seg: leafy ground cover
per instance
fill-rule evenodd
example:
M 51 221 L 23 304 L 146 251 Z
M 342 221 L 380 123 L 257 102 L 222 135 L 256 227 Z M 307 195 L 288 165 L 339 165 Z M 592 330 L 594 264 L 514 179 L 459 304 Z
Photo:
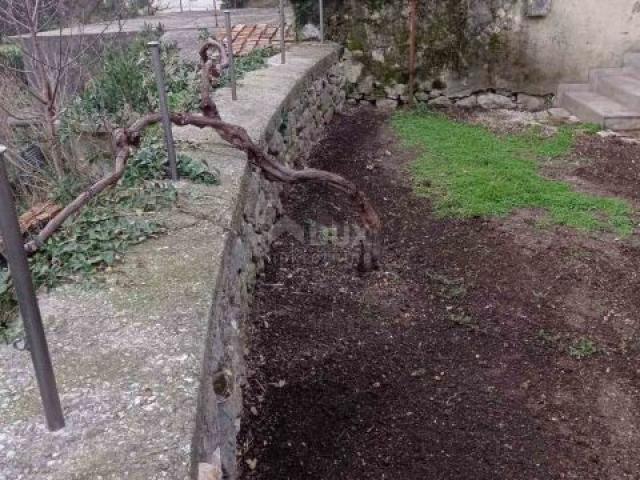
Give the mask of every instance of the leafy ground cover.
M 66 281 L 84 279 L 90 274 L 113 265 L 124 253 L 127 248 L 162 232 L 162 225 L 144 218 L 148 212 L 171 205 L 175 198 L 175 190 L 167 184 L 151 182 L 135 188 L 127 187 L 117 188 L 109 194 L 96 199 L 89 205 L 71 222 L 63 226 L 30 260 L 32 275 L 36 288 L 52 288 Z M 0 269 L 0 335 L 10 337 L 8 330 L 15 316 L 17 305 L 11 279 L 6 269 Z
M 146 137 L 141 147 L 132 158 L 124 178 L 119 186 L 107 194 L 94 199 L 73 221 L 62 227 L 30 261 L 34 282 L 37 288 L 52 288 L 69 281 L 86 279 L 93 273 L 109 267 L 121 259 L 127 248 L 163 232 L 163 225 L 148 219 L 148 214 L 172 206 L 178 195 L 174 187 L 165 181 L 168 162 L 162 141 L 155 133 Z M 10 276 L 7 270 L 0 268 L 0 336 L 11 337 L 8 328 L 16 312 L 16 302 Z M 178 169 L 181 177 L 198 183 L 217 184 L 219 180 L 217 173 L 204 164 L 181 154 L 178 159 Z M 80 190 L 81 186 L 73 185 L 63 192 L 53 192 L 58 195 L 74 195 L 74 189 Z
M 36 288 L 51 288 L 68 281 L 85 279 L 93 273 L 109 267 L 120 259 L 128 247 L 161 233 L 163 226 L 147 219 L 147 214 L 169 206 L 176 200 L 176 189 L 163 181 L 167 178 L 168 164 L 163 141 L 159 128 L 151 128 L 146 133 L 141 147 L 131 159 L 120 185 L 108 194 L 96 199 L 71 222 L 66 225 L 30 260 Z M 125 49 L 114 50 L 106 55 L 102 67 L 83 92 L 71 103 L 64 116 L 60 133 L 64 141 L 76 135 L 109 125 L 124 125 L 143 114 L 157 109 L 157 92 L 146 46 L 147 41 L 158 37 L 160 32 L 150 30 L 140 36 Z M 192 111 L 198 107 L 199 79 L 197 66 L 181 59 L 175 45 L 165 44 L 162 50 L 170 108 L 175 111 Z M 11 279 L 6 268 L 0 268 L 0 336 L 10 337 L 9 326 L 16 313 L 16 304 Z M 178 155 L 178 170 L 180 177 L 197 183 L 218 184 L 218 174 L 203 163 L 184 155 Z M 68 203 L 93 180 L 71 173 L 51 188 L 50 197 L 60 204 Z M 236 71 L 239 78 L 248 72 L 266 67 L 266 59 L 275 53 L 271 48 L 253 50 L 251 54 L 236 60 Z M 111 162 L 107 152 L 102 152 L 94 161 Z M 225 74 L 219 83 L 224 87 L 230 80 Z
M 537 160 L 561 157 L 569 152 L 578 136 L 590 132 L 592 127 L 563 126 L 552 137 L 544 138 L 539 130 L 531 129 L 524 133 L 499 136 L 482 126 L 460 123 L 438 114 L 413 112 L 399 114 L 394 118 L 393 125 L 405 143 L 420 149 L 421 153 L 412 166 L 414 185 L 417 193 L 433 197 L 438 215 L 462 218 L 508 215 L 518 209 L 541 209 L 547 212 L 547 222 L 588 230 L 606 230 L 628 235 L 632 230 L 631 209 L 627 201 L 577 192 L 567 183 L 543 177 L 539 172 Z

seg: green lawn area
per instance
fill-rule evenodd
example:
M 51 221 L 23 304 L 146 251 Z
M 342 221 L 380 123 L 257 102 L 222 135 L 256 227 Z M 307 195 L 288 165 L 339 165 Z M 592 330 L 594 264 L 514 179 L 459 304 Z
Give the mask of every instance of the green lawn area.
M 569 183 L 547 179 L 539 174 L 537 159 L 562 157 L 571 150 L 575 137 L 593 128 L 564 126 L 552 138 L 542 138 L 539 132 L 533 129 L 525 133 L 499 136 L 484 127 L 456 122 L 438 114 L 415 112 L 397 114 L 393 120 L 393 126 L 405 144 L 419 149 L 420 155 L 411 167 L 415 191 L 433 199 L 437 215 L 461 218 L 508 215 L 517 209 L 543 209 L 548 212 L 547 221 L 552 224 L 571 226 L 579 229 L 612 231 L 626 236 L 633 231 L 632 210 L 628 203 L 620 199 L 603 197 L 576 192 Z

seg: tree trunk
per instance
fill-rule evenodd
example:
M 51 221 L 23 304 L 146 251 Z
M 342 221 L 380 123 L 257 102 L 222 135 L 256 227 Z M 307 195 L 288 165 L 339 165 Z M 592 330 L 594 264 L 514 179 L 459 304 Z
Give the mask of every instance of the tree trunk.
M 417 12 L 417 0 L 410 0 L 409 23 L 409 84 L 408 89 L 409 103 L 410 107 L 414 105 L 414 100 L 416 76 L 416 34 Z

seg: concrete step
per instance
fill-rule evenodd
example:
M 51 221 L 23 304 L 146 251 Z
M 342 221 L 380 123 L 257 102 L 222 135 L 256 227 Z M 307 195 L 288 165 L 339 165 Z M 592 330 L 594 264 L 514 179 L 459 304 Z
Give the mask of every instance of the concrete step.
M 572 92 L 590 91 L 591 89 L 590 84 L 575 84 L 561 84 L 558 86 L 557 93 L 554 100 L 554 106 L 563 107 L 563 99 L 566 94 Z
M 612 76 L 617 76 L 625 73 L 622 68 L 597 68 L 589 70 L 589 83 L 593 84 L 599 81 L 600 79 L 605 78 Z
M 631 67 L 640 69 L 640 52 L 628 52 L 628 53 L 624 55 L 624 66 L 627 67 Z
M 598 124 L 606 128 L 616 130 L 623 130 L 640 129 L 640 110 L 634 110 L 612 99 L 597 92 L 586 90 L 572 90 L 564 93 L 562 97 L 561 106 L 567 109 L 583 121 Z
M 624 75 L 606 76 L 599 78 L 595 85 L 595 91 L 621 104 L 630 109 L 636 110 L 640 110 L 640 78 L 628 74 Z
M 600 68 L 592 69 L 589 73 L 589 82 L 584 84 L 562 84 L 558 87 L 555 104 L 568 110 L 582 120 L 599 124 L 607 128 L 623 130 L 640 128 L 640 52 L 630 52 L 624 55 L 623 68 Z

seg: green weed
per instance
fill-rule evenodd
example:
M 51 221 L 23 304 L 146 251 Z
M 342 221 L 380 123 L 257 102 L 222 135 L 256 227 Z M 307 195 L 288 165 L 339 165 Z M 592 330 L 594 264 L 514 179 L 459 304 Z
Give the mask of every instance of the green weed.
M 598 349 L 594 342 L 588 339 L 582 338 L 576 342 L 569 346 L 569 355 L 574 358 L 580 360 L 588 358 L 598 353 Z
M 168 159 L 164 142 L 157 134 L 150 132 L 144 138 L 141 146 L 128 164 L 122 183 L 126 186 L 132 187 L 146 180 L 161 180 L 168 177 Z M 203 184 L 214 185 L 219 184 L 219 172 L 213 169 L 201 161 L 196 160 L 184 154 L 178 154 L 177 159 L 177 167 L 180 178 Z
M 561 335 L 553 333 L 549 331 L 544 329 L 540 329 L 537 334 L 537 339 L 544 345 L 550 347 L 556 347 L 558 343 L 561 339 Z

